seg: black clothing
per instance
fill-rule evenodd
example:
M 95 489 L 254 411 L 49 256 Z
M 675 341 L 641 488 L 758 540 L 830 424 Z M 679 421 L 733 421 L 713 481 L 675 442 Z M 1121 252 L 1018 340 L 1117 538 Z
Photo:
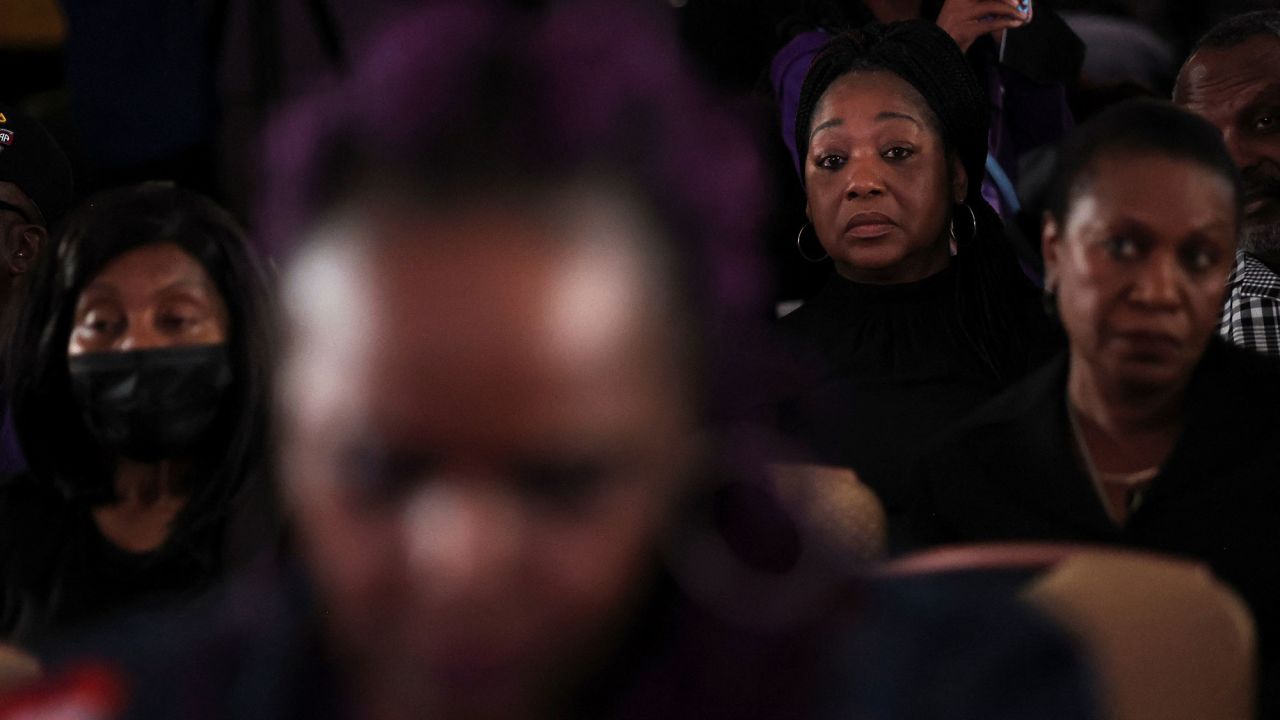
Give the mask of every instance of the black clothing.
M 1000 379 L 972 343 L 957 311 L 957 275 L 954 266 L 918 282 L 894 285 L 861 285 L 834 274 L 822 291 L 779 323 L 799 361 L 815 371 L 799 381 L 782 407 L 782 431 L 804 442 L 820 461 L 853 468 L 882 500 L 894 531 L 911 501 L 906 474 L 922 445 L 998 393 L 1011 380 Z M 1020 363 L 1025 370 L 1049 354 L 1051 330 L 1039 304 L 1030 296 L 1025 308 L 1009 308 L 1014 327 L 1021 328 L 1029 358 Z
M 1089 720 L 1095 717 L 1091 677 L 1070 646 L 1050 624 L 1005 593 L 979 592 L 973 586 L 955 587 L 943 578 L 922 578 L 871 587 L 852 580 L 846 600 L 828 619 L 785 630 L 735 626 L 698 607 L 665 575 L 620 652 L 569 718 L 731 718 L 738 720 L 785 718 L 895 718 L 899 720 L 1023 720 Z M 261 567 L 187 613 L 135 619 L 70 646 L 70 655 L 45 657 L 54 668 L 86 656 L 105 660 L 131 693 L 125 719 L 202 718 L 344 720 L 360 716 L 348 692 L 348 680 L 326 645 L 307 581 L 295 566 Z
M 101 622 L 124 611 L 156 609 L 195 598 L 210 588 L 228 567 L 240 563 L 267 544 L 274 528 L 247 508 L 234 520 L 214 521 L 201 531 L 185 534 L 181 545 L 169 542 L 152 552 L 134 553 L 115 546 L 100 533 L 87 504 L 70 502 L 50 484 L 25 473 L 0 483 L 0 641 L 31 646 L 61 634 Z
M 1220 578 L 1235 588 L 1252 608 L 1258 627 L 1264 664 L 1275 667 L 1280 648 L 1280 565 L 1274 561 L 1280 541 L 1280 428 L 1275 416 L 1280 404 L 1280 362 L 1231 346 L 1215 337 L 1191 380 L 1186 395 L 1186 425 L 1171 454 L 1123 527 L 1113 524 L 1075 450 L 1066 409 L 1067 359 L 1063 356 L 987 404 L 927 451 L 914 476 L 919 492 L 911 524 L 913 537 L 925 544 L 965 541 L 1024 540 L 1087 542 L 1132 546 L 1206 561 Z

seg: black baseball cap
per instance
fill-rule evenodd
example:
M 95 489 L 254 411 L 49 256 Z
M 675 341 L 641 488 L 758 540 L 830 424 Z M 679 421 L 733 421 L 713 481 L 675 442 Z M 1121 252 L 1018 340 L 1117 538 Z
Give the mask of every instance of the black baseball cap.
M 68 210 L 73 198 L 73 180 L 70 162 L 59 145 L 41 124 L 12 105 L 0 103 L 0 182 L 11 182 L 24 192 L 39 209 L 47 223 L 51 223 Z

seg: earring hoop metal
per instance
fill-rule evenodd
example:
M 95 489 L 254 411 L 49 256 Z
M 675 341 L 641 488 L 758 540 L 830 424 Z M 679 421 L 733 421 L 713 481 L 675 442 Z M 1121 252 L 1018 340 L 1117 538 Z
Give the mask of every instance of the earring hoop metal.
M 824 249 L 822 255 L 817 257 L 812 256 L 805 252 L 803 245 L 803 235 L 806 228 L 812 227 L 810 222 L 806 222 L 800 229 L 796 237 L 796 244 L 798 252 L 803 259 L 812 263 L 818 263 L 826 260 L 829 256 Z
M 965 202 L 961 202 L 960 206 L 967 210 L 971 218 L 971 225 L 972 231 L 965 242 L 971 241 L 976 237 L 977 231 L 977 220 L 975 210 Z M 950 237 L 952 241 L 954 251 L 954 246 L 959 244 L 960 242 L 955 229 L 954 211 L 950 224 Z

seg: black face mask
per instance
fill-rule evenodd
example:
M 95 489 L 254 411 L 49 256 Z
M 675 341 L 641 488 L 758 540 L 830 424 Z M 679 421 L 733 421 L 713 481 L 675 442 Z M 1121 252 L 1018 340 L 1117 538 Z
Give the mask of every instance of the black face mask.
M 183 455 L 197 444 L 216 418 L 224 395 L 232 380 L 227 347 L 224 343 L 116 352 L 97 352 L 71 356 L 68 360 L 73 394 L 80 406 L 87 426 L 93 436 L 106 448 L 134 460 L 151 462 Z

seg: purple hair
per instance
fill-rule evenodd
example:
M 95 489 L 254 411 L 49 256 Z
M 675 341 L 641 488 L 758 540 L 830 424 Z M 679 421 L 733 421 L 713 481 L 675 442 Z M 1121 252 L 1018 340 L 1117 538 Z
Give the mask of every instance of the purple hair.
M 360 183 L 395 178 L 430 193 L 464 194 L 472 183 L 496 179 L 540 185 L 589 175 L 616 178 L 635 191 L 662 224 L 677 258 L 698 286 L 687 290 L 718 315 L 758 312 L 764 300 L 756 242 L 760 216 L 766 207 L 761 165 L 752 135 L 711 96 L 683 63 L 669 15 L 636 3 L 581 0 L 557 3 L 536 16 L 495 2 L 440 2 L 413 12 L 396 21 L 339 87 L 299 101 L 274 124 L 268 137 L 268 188 L 260 224 L 270 249 L 287 252 L 316 217 Z
M 469 193 L 543 188 L 580 179 L 614 179 L 639 200 L 664 230 L 654 239 L 678 276 L 671 281 L 691 322 L 706 423 L 722 449 L 708 470 L 719 481 L 760 481 L 764 457 L 773 457 L 771 435 L 744 431 L 772 398 L 765 365 L 774 362 L 761 335 L 767 315 L 757 236 L 759 220 L 768 207 L 755 137 L 700 84 L 682 60 L 668 13 L 638 3 L 567 0 L 540 14 L 525 14 L 493 1 L 440 2 L 398 20 L 340 87 L 299 102 L 276 124 L 270 137 L 270 180 L 262 225 L 275 248 L 288 249 L 322 213 L 368 187 L 407 187 L 425 202 L 464 200 Z M 794 530 L 788 521 L 754 519 L 749 533 L 762 547 Z M 699 575 L 700 569 L 682 570 L 682 553 L 671 552 L 673 573 L 684 578 Z M 796 583 L 774 573 L 772 586 L 790 599 Z

